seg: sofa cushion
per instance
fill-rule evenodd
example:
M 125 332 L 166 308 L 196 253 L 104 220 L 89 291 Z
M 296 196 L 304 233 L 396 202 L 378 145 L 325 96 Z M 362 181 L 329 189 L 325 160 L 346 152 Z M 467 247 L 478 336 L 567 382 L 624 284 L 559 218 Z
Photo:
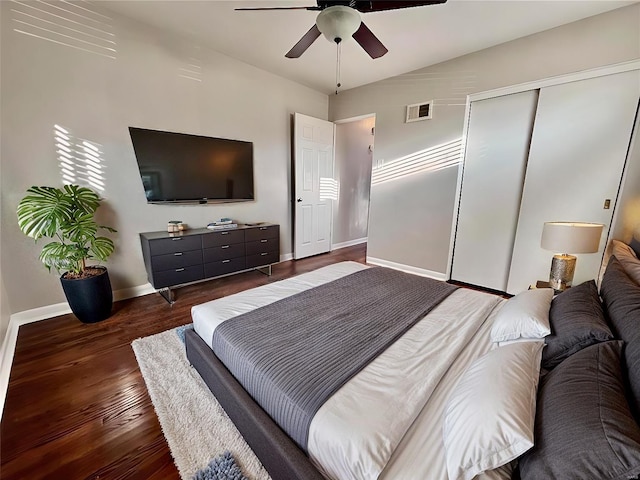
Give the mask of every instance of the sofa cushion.
M 555 297 L 552 302 L 549 315 L 551 328 L 551 334 L 545 338 L 546 347 L 543 351 L 542 366 L 547 369 L 552 369 L 569 356 L 584 348 L 597 343 L 614 339 L 611 331 L 606 322 L 595 281 L 591 280 L 567 290 Z
M 520 458 L 520 472 L 522 480 L 556 479 L 592 479 L 605 480 L 634 478 L 640 474 L 640 428 L 633 419 L 625 396 L 620 363 L 622 341 L 609 341 L 590 346 L 572 355 L 541 379 L 537 404 L 534 447 Z

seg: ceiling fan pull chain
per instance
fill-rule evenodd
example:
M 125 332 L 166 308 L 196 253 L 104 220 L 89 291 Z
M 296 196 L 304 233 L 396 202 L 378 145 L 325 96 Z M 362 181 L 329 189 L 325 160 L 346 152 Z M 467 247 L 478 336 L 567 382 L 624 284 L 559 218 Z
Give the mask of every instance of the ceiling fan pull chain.
M 337 43 L 337 47 L 336 68 L 336 92 L 335 90 L 336 95 L 338 94 L 338 90 L 341 86 L 340 79 L 340 73 L 341 51 L 341 42 L 336 42 Z

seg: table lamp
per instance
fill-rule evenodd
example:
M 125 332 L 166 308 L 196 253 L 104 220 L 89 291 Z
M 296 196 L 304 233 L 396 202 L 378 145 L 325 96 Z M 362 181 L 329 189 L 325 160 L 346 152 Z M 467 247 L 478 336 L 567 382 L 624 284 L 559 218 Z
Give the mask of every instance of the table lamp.
M 576 257 L 570 254 L 593 253 L 598 251 L 602 232 L 604 225 L 591 223 L 555 222 L 545 222 L 541 240 L 541 247 L 546 250 L 563 253 L 556 253 L 552 261 L 549 280 L 550 286 L 557 291 L 562 291 L 571 286 L 575 270 Z

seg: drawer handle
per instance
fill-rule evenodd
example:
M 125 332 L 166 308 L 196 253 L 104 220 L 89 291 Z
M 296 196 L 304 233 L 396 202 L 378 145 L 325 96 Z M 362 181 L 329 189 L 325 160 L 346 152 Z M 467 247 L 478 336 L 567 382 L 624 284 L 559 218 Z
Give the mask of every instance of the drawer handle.
M 182 240 L 182 237 L 174 237 L 176 238 L 171 238 L 172 241 L 177 241 Z
M 267 227 L 260 227 L 260 230 L 266 230 L 269 228 Z
M 185 268 L 179 268 L 174 271 L 176 272 L 181 272 L 185 270 Z
M 259 241 L 262 243 L 266 243 L 269 241 L 265 239 L 263 239 Z
M 174 253 L 174 256 L 181 256 L 184 254 L 181 252 L 176 252 L 178 253 Z
M 221 232 L 221 235 L 227 235 L 230 233 L 228 232 Z
M 223 260 L 222 263 L 228 263 L 231 261 L 229 260 Z
M 225 245 L 220 247 L 223 249 L 225 249 L 229 248 L 229 245 Z
M 262 256 L 268 255 L 268 252 L 263 252 L 265 253 L 261 253 L 261 257 Z

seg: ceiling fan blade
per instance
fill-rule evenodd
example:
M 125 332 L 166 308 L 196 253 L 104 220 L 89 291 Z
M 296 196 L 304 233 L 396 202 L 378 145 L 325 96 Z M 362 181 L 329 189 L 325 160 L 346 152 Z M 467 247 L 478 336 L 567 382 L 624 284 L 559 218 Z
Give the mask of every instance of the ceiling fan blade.
M 399 9 L 400 9 L 446 3 L 447 0 L 368 0 L 356 0 L 354 8 L 362 13 Z
M 320 8 L 316 6 L 312 6 L 308 7 L 254 7 L 236 8 L 233 10 L 240 11 L 256 11 L 277 10 L 311 10 L 313 11 L 320 10 Z
M 378 58 L 386 54 L 389 51 L 362 21 L 357 31 L 353 35 L 353 37 L 360 46 L 369 54 L 371 58 Z
M 284 57 L 291 58 L 297 58 L 301 56 L 311 45 L 320 35 L 321 33 L 316 24 L 314 24 L 309 30 L 293 47 Z

